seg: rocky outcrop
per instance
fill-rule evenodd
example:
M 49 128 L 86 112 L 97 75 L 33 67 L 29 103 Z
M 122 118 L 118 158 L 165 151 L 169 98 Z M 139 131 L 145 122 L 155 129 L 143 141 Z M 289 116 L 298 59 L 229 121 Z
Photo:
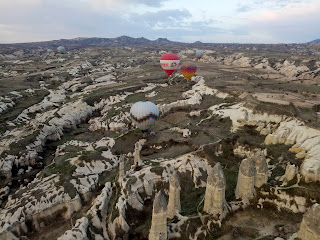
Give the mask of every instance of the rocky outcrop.
M 300 239 L 305 240 L 319 240 L 320 238 L 320 206 L 319 204 L 315 204 L 304 214 L 303 218 L 298 235 Z
M 139 166 L 143 165 L 143 163 L 140 157 L 140 152 L 142 148 L 142 146 L 140 142 L 136 142 L 135 144 L 134 155 L 133 153 L 134 157 L 134 164 L 135 166 Z
M 118 180 L 120 184 L 122 184 L 123 178 L 125 174 L 125 170 L 124 168 L 125 164 L 124 161 L 124 157 L 122 154 L 119 159 L 119 180 Z
M 161 191 L 155 195 L 153 206 L 152 219 L 152 220 L 150 232 L 149 236 L 149 240 L 166 240 L 167 238 L 167 204 L 166 200 Z
M 71 198 L 69 194 L 65 193 L 62 186 L 58 187 L 59 177 L 54 174 L 49 177 L 41 179 L 35 178 L 27 187 L 23 187 L 13 195 L 9 195 L 8 200 L 4 208 L 0 210 L 0 234 L 7 232 L 27 232 L 27 228 L 25 223 L 28 219 L 31 221 L 34 229 L 39 230 L 41 225 L 42 219 L 47 218 L 54 214 L 54 213 L 61 212 L 66 219 L 70 218 L 73 212 L 78 211 L 82 206 L 80 198 L 77 193 L 75 197 Z
M 204 95 L 210 95 L 215 96 L 219 98 L 226 99 L 229 95 L 230 94 L 220 92 L 216 89 L 211 88 L 205 85 L 205 81 L 203 77 L 201 76 L 197 76 L 192 78 L 193 79 L 191 80 L 196 82 L 196 84 L 192 86 L 192 89 L 183 93 L 182 96 L 183 97 L 187 99 L 183 100 L 179 100 L 168 104 L 164 104 L 158 105 L 159 111 L 163 114 L 169 112 L 172 108 L 177 107 L 181 107 L 191 105 L 196 105 L 201 104 Z
M 290 151 L 296 153 L 296 158 L 305 158 L 300 168 L 300 172 L 306 182 L 320 181 L 320 131 L 307 126 L 302 122 L 296 119 L 282 115 L 254 113 L 254 111 L 243 106 L 243 103 L 239 103 L 226 108 L 220 105 L 211 107 L 209 109 L 214 115 L 218 115 L 224 117 L 229 117 L 232 121 L 232 131 L 236 131 L 245 125 L 256 126 L 256 128 L 261 134 L 267 128 L 272 132 L 265 137 L 265 144 L 268 145 L 282 144 L 291 145 Z
M 286 183 L 294 179 L 298 172 L 298 169 L 294 164 L 290 165 L 292 164 L 287 164 L 286 168 L 285 173 L 280 179 L 282 181 Z
M 38 153 L 42 152 L 47 140 L 55 141 L 60 139 L 64 131 L 76 128 L 78 124 L 82 122 L 90 116 L 94 110 L 94 108 L 88 105 L 81 100 L 78 101 L 74 102 L 64 105 L 60 110 L 56 112 L 57 117 L 52 118 L 48 123 L 44 125 L 42 129 L 36 137 L 34 141 L 27 145 L 25 150 L 21 151 L 18 156 L 12 155 L 7 155 L 5 159 L 0 159 L 0 173 L 8 177 L 12 177 L 10 173 L 14 163 L 17 167 L 22 166 L 31 166 L 35 165 L 38 157 Z M 16 136 L 14 132 L 11 132 L 12 136 Z M 39 124 L 38 122 L 33 124 Z
M 250 200 L 254 197 L 255 191 L 254 187 L 255 181 L 255 167 L 253 159 L 249 158 L 245 159 L 243 159 L 240 165 L 238 176 L 238 179 L 236 188 L 235 195 L 237 199 L 241 199 L 244 203 L 248 204 Z
M 219 162 L 215 164 L 214 168 L 211 169 L 208 176 L 205 195 L 204 206 L 204 211 L 211 214 L 215 215 L 219 215 L 221 220 L 224 216 L 224 208 L 226 200 L 225 199 L 225 190 L 226 186 L 225 177 L 220 163 Z
M 273 204 L 277 207 L 278 211 L 281 211 L 281 209 L 287 209 L 293 212 L 294 213 L 303 213 L 306 211 L 307 207 L 307 199 L 303 196 L 293 196 L 288 194 L 285 189 L 283 190 L 282 191 L 280 188 L 276 188 L 269 191 L 260 190 L 258 195 L 262 197 L 258 200 L 258 205 L 262 207 L 265 202 L 268 202 Z
M 107 182 L 101 192 L 95 200 L 91 208 L 90 209 L 87 213 L 88 216 L 92 216 L 92 218 L 91 222 L 93 227 L 92 231 L 93 234 L 95 234 L 95 238 L 101 238 L 108 239 L 106 228 L 106 220 L 108 208 L 108 205 L 111 199 L 112 195 L 112 183 L 108 182 Z M 103 233 L 103 237 L 98 233 L 93 233 L 94 232 L 96 232 L 96 229 L 101 229 Z
M 87 230 L 89 223 L 88 219 L 85 217 L 79 218 L 76 222 L 75 226 L 70 230 L 69 230 L 62 235 L 56 240 L 87 240 L 88 238 L 87 234 Z
M 320 131 L 306 126 L 305 127 L 303 123 L 295 120 L 288 121 L 282 122 L 277 130 L 271 134 L 268 135 L 265 140 L 265 144 L 280 144 L 293 145 L 290 150 L 296 154 L 297 158 L 305 158 L 301 166 L 300 171 L 306 182 L 320 181 Z
M 169 183 L 169 198 L 168 205 L 167 216 L 170 220 L 171 219 L 179 213 L 180 213 L 181 209 L 180 196 L 180 192 L 181 190 L 179 177 L 176 171 L 175 171 L 170 178 Z

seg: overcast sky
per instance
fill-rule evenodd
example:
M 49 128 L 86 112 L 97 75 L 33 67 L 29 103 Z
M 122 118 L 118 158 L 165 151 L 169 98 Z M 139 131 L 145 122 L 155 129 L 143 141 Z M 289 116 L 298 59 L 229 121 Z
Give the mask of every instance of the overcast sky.
M 301 43 L 320 38 L 320 0 L 16 0 L 15 0 L 0 0 L 0 43 L 7 43 L 51 40 L 64 38 L 68 39 L 79 37 L 116 37 L 124 35 L 135 37 L 143 37 L 153 40 L 161 37 L 176 41 L 189 42 L 197 41 L 218 43 Z

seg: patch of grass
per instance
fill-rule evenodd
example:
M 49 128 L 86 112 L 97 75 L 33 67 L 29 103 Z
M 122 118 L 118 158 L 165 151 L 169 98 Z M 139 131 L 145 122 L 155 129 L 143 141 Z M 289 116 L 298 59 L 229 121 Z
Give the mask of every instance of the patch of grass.
M 104 159 L 106 158 L 102 157 L 101 152 L 97 151 L 84 151 L 79 158 L 79 159 L 83 161 L 88 162 L 99 160 L 106 160 Z
M 303 160 L 299 159 L 298 160 L 295 156 L 295 153 L 289 151 L 290 147 L 290 146 L 283 144 L 279 144 L 275 145 L 266 145 L 267 151 L 268 156 L 272 156 L 271 164 L 276 164 L 280 158 L 281 160 L 282 158 L 282 162 L 285 163 L 295 164 L 296 166 L 300 166 Z
M 238 177 L 238 172 L 234 170 L 228 169 L 224 169 L 225 178 L 226 180 L 226 184 L 225 197 L 227 202 L 229 202 L 235 200 L 235 191 L 237 183 Z
M 127 97 L 125 102 L 128 103 L 135 103 L 139 101 L 146 101 L 145 94 L 147 93 L 136 93 L 138 94 L 133 94 Z

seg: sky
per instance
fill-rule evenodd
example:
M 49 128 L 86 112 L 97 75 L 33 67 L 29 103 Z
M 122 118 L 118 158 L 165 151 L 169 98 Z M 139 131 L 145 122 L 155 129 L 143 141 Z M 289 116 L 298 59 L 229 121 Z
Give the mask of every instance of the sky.
M 160 37 L 174 41 L 189 42 L 201 41 L 208 43 L 303 43 L 320 38 L 320 0 L 15 0 L 0 0 L 0 43 L 8 43 L 42 41 L 60 39 L 68 39 L 80 37 L 99 37 L 112 38 L 126 35 L 132 37 L 143 37 L 154 40 Z

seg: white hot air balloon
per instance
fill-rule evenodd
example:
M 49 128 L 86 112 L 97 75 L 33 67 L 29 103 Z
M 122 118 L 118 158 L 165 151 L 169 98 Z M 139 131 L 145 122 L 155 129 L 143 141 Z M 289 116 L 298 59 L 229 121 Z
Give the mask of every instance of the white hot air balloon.
M 53 50 L 52 49 L 48 49 L 47 52 L 48 54 L 49 52 L 49 54 L 53 52 Z
M 58 53 L 63 54 L 67 51 L 66 50 L 65 47 L 61 46 L 60 45 L 57 49 Z
M 132 105 L 131 109 L 130 110 L 130 114 L 132 121 L 137 127 L 143 131 L 146 131 L 150 129 L 154 124 L 158 118 L 159 116 L 159 111 L 157 106 L 153 103 L 149 101 L 139 101 Z
M 202 50 L 196 50 L 196 54 L 195 52 L 197 58 L 200 59 L 201 59 L 204 54 L 204 51 Z

